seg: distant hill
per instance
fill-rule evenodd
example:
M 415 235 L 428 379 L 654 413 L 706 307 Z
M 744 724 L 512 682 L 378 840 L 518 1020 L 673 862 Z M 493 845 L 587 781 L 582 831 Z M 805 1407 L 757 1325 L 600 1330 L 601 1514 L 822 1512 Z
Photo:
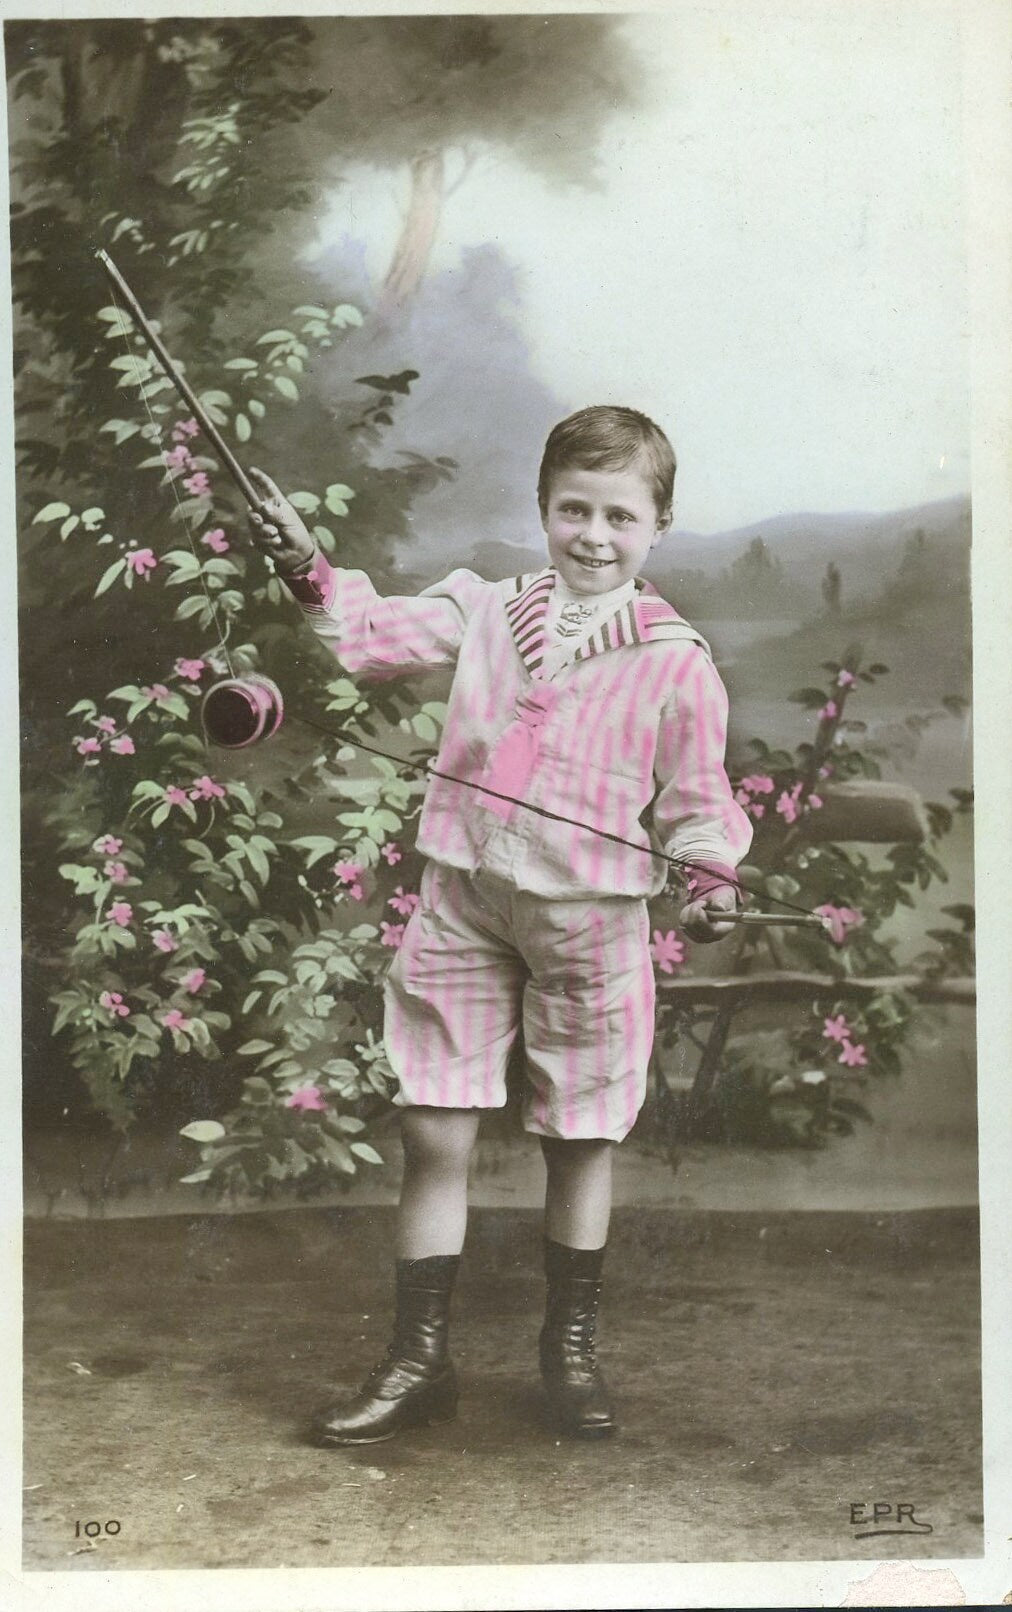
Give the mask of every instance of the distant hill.
M 907 546 L 920 534 L 938 569 L 938 585 L 948 585 L 959 572 L 967 576 L 970 535 L 970 503 L 963 496 L 892 512 L 806 513 L 776 516 L 732 531 L 703 536 L 697 533 L 677 532 L 653 552 L 645 572 L 663 594 L 676 600 L 684 596 L 687 609 L 702 577 L 713 580 L 729 569 L 760 538 L 790 590 L 800 590 L 805 600 L 784 599 L 783 615 L 822 605 L 822 583 L 830 562 L 839 569 L 843 603 L 870 602 L 884 590 L 902 563 Z M 736 596 L 733 608 L 747 608 L 748 600 Z
M 866 611 L 891 598 L 896 586 L 909 587 L 914 545 L 921 551 L 920 587 L 943 594 L 969 586 L 970 504 L 964 496 L 889 512 L 802 513 L 774 516 L 734 530 L 707 535 L 677 530 L 653 551 L 643 572 L 663 594 L 690 615 L 740 614 L 761 619 L 769 616 L 807 618 L 825 609 L 823 583 L 830 563 L 838 570 L 841 608 Z M 493 581 L 543 566 L 545 550 L 529 542 L 515 543 L 489 538 L 457 559 Z M 397 571 L 397 587 L 423 586 L 434 579 L 436 571 L 422 573 L 410 565 L 410 551 Z M 763 565 L 751 568 L 744 562 L 756 548 L 760 539 Z

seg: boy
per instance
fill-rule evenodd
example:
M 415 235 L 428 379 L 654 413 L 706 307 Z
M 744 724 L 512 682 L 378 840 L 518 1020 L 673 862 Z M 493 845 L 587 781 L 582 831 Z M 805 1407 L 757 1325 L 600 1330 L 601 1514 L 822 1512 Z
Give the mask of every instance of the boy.
M 681 924 L 694 940 L 714 941 L 732 930 L 721 917 L 737 908 L 736 868 L 752 833 L 723 770 L 727 699 L 704 642 L 636 573 L 670 524 L 675 462 L 667 437 L 646 417 L 623 407 L 584 408 L 554 428 L 544 450 L 537 495 L 551 564 L 540 573 L 492 584 L 461 568 L 414 598 L 380 598 L 363 572 L 332 570 L 295 511 L 263 472 L 250 472 L 264 498 L 250 525 L 315 629 L 351 676 L 382 677 L 438 666 L 456 667 L 436 768 L 481 789 L 434 777 L 428 787 L 417 843 L 427 859 L 419 897 L 385 985 L 385 1045 L 399 1085 L 405 1163 L 397 1230 L 396 1323 L 387 1354 L 355 1397 L 318 1413 L 313 1436 L 324 1445 L 367 1444 L 391 1437 L 404 1427 L 453 1417 L 458 1388 L 446 1345 L 450 1299 L 466 1228 L 468 1166 L 482 1108 L 503 1106 L 507 1055 L 522 1022 L 528 1077 L 523 1123 L 541 1139 L 547 1168 L 545 1235 L 547 1306 L 539 1347 L 542 1375 L 556 1423 L 574 1437 L 602 1437 L 614 1431 L 615 1417 L 595 1355 L 595 1327 L 611 1201 L 611 1148 L 630 1131 L 643 1099 L 653 1032 L 654 985 L 645 899 L 663 889 L 667 868 L 651 848 L 693 865 Z M 639 820 L 650 809 L 654 841 Z

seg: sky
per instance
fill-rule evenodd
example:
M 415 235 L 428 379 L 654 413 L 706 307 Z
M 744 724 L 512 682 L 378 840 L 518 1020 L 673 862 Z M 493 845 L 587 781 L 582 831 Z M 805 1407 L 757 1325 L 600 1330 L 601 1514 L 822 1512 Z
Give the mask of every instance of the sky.
M 899 508 L 965 493 L 969 487 L 968 327 L 960 109 L 960 43 L 951 8 L 912 0 L 903 7 L 782 0 L 759 7 L 750 2 L 626 17 L 624 24 L 644 61 L 642 105 L 634 115 L 613 115 L 601 143 L 600 189 L 556 186 L 499 153 L 489 153 L 447 201 L 431 270 L 453 270 L 469 246 L 493 241 L 520 272 L 524 327 L 534 373 L 568 409 L 599 401 L 626 402 L 654 416 L 672 435 L 679 457 L 677 524 L 699 532 L 725 530 L 780 512 Z M 349 232 L 367 240 L 370 265 L 379 278 L 392 252 L 405 195 L 395 180 L 359 172 L 334 196 L 321 224 L 321 247 Z

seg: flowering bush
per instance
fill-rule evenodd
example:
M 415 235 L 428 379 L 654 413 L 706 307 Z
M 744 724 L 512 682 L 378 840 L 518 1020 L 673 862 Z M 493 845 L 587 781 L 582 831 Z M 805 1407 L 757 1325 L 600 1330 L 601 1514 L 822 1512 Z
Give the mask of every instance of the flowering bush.
M 952 827 L 954 814 L 970 811 L 972 798 L 966 790 L 952 789 L 953 806 L 927 802 L 928 839 L 871 851 L 850 843 L 814 843 L 806 829 L 835 783 L 880 778 L 881 750 L 862 739 L 868 724 L 844 714 L 849 697 L 889 671 L 880 662 L 862 670 L 855 652 L 843 663 L 825 662 L 830 688 L 802 688 L 791 698 L 817 717 L 816 736 L 789 753 L 752 739 L 753 768 L 736 779 L 736 798 L 756 824 L 750 860 L 738 871 L 760 906 L 775 912 L 782 901 L 824 917 L 823 932 L 809 928 L 750 929 L 729 940 L 729 973 L 746 975 L 762 964 L 840 981 L 837 988 L 814 989 L 807 1008 L 788 1015 L 778 1006 L 775 1028 L 760 1027 L 768 1013 L 729 1002 L 714 1011 L 659 992 L 657 1090 L 647 1116 L 668 1140 L 689 1135 L 781 1145 L 824 1146 L 829 1135 L 849 1133 L 856 1119 L 871 1117 L 859 1096 L 871 1076 L 896 1073 L 919 1006 L 908 986 L 864 991 L 856 999 L 848 982 L 870 976 L 929 980 L 949 974 L 971 975 L 973 968 L 973 908 L 958 903 L 942 909 L 953 924 L 926 932 L 933 945 L 901 964 L 890 923 L 898 908 L 914 906 L 914 892 L 948 876 L 936 848 Z M 704 961 L 673 935 L 654 930 L 653 954 L 658 971 L 711 972 L 713 953 Z M 665 1078 L 663 1052 L 679 1042 L 696 1047 L 700 1060 L 691 1091 L 675 1091 Z M 959 711 L 961 702 L 952 698 L 943 710 L 911 719 L 920 728 Z
M 185 546 L 163 549 L 116 536 L 97 503 L 80 510 L 51 493 L 40 498 L 31 525 L 50 534 L 49 563 L 56 571 L 73 535 L 75 571 L 91 564 L 93 598 L 139 591 L 131 649 L 148 678 L 76 700 L 69 708 L 64 769 L 44 808 L 53 859 L 72 903 L 64 918 L 53 1031 L 62 1037 L 97 1109 L 124 1129 L 153 1093 L 192 1088 L 194 1064 L 211 1065 L 215 1082 L 197 1083 L 215 1117 L 195 1119 L 183 1132 L 202 1147 L 202 1165 L 186 1179 L 262 1189 L 281 1179 L 307 1189 L 379 1159 L 362 1134 L 387 1091 L 375 980 L 398 943 L 413 905 L 414 854 L 404 850 L 423 785 L 378 756 L 361 759 L 340 734 L 389 735 L 407 758 L 438 736 L 445 707 L 393 688 L 366 697 L 299 628 L 298 614 L 267 560 L 232 539 L 241 517 L 215 459 L 197 454 L 197 422 L 176 417 L 129 321 L 117 308 L 104 307 L 97 318 L 114 337 L 109 362 L 136 397 L 132 416 L 107 421 L 128 476 L 151 475 L 187 535 Z M 218 675 L 256 670 L 265 650 L 297 635 L 306 654 L 289 655 L 284 764 L 272 782 L 236 752 L 208 753 L 199 717 L 202 695 Z M 356 310 L 342 303 L 330 312 L 310 306 L 296 310 L 297 332 L 269 331 L 256 358 L 229 360 L 242 392 L 205 391 L 200 400 L 218 424 L 248 441 L 274 395 L 285 404 L 298 395 L 292 375 L 309 351 L 307 340 L 327 340 L 358 321 Z M 347 516 L 356 491 L 339 481 L 320 492 L 292 493 L 323 549 L 335 549 L 331 522 Z M 249 640 L 231 642 L 241 621 Z M 338 734 L 320 742 L 317 726 Z

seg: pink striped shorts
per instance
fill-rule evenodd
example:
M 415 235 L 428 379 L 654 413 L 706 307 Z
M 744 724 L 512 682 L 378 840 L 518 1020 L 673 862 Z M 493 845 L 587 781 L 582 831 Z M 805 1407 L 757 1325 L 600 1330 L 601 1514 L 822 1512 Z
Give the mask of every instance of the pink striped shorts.
M 631 1129 L 643 1100 L 654 1028 L 654 984 L 645 901 L 623 896 L 559 900 L 522 891 L 481 869 L 472 874 L 430 861 L 422 874 L 419 904 L 408 923 L 385 985 L 385 1047 L 400 1086 L 397 1104 L 494 1109 L 506 1102 L 505 1072 L 509 1053 L 522 1024 L 528 1066 L 523 1115 L 526 1130 L 549 1137 L 621 1140 Z

